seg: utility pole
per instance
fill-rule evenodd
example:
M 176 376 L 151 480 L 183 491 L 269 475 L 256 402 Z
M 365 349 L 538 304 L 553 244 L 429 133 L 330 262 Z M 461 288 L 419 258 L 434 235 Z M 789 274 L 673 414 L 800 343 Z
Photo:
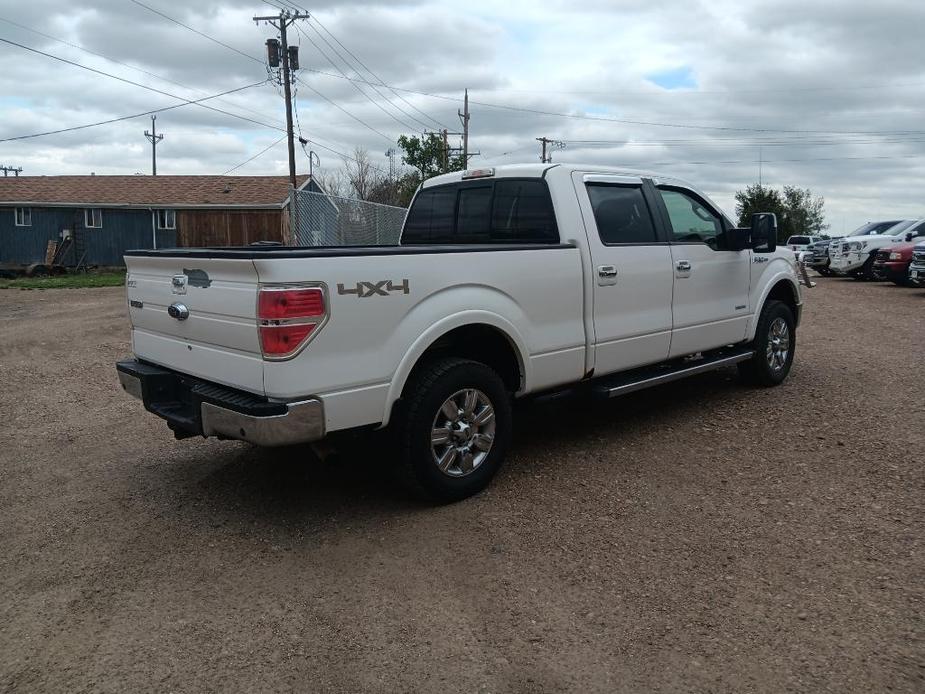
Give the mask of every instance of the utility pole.
M 458 112 L 463 128 L 463 161 L 466 168 L 468 168 L 469 155 L 468 150 L 469 122 L 470 118 L 468 102 L 468 88 L 465 89 L 464 104 L 464 109 L 462 113 Z
M 143 133 L 152 146 L 152 175 L 157 176 L 156 163 L 156 145 L 164 138 L 164 134 L 157 135 L 155 128 L 156 114 L 151 114 L 151 120 L 152 124 L 150 134 L 147 130 Z
M 443 171 L 444 173 L 448 172 L 449 168 L 449 155 L 448 132 L 446 128 L 441 131 L 443 142 Z
M 562 149 L 566 147 L 564 142 L 551 139 L 544 136 L 542 137 L 534 138 L 538 141 L 542 143 L 541 163 L 552 163 L 552 149 Z
M 298 58 L 298 46 L 288 46 L 287 33 L 287 27 L 297 20 L 306 19 L 310 17 L 309 13 L 296 11 L 281 10 L 278 16 L 264 16 L 252 17 L 257 24 L 264 21 L 278 29 L 280 33 L 280 40 L 273 39 L 267 40 L 268 62 L 271 68 L 282 67 L 280 79 L 284 88 L 284 95 L 286 106 L 286 119 L 290 183 L 293 188 L 297 188 L 293 125 L 291 84 L 293 80 L 292 71 L 299 69 Z
M 393 182 L 395 178 L 395 159 L 397 152 L 394 148 L 390 147 L 385 153 L 385 155 L 389 160 L 389 181 Z
M 5 178 L 9 173 L 13 173 L 14 177 L 18 177 L 18 174 L 23 171 L 22 167 L 15 167 L 3 165 L 0 165 L 0 170 L 2 170 Z

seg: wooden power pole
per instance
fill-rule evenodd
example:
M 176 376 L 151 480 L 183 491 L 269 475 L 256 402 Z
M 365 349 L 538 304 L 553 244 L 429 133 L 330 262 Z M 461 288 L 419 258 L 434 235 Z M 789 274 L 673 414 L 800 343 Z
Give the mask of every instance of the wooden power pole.
M 287 29 L 294 21 L 309 18 L 310 14 L 305 12 L 281 10 L 279 15 L 253 17 L 254 21 L 258 23 L 265 21 L 279 30 L 279 42 L 274 46 L 273 38 L 267 42 L 269 67 L 281 67 L 280 80 L 284 89 L 284 94 L 286 110 L 286 120 L 290 184 L 293 188 L 297 188 L 292 108 L 291 84 L 293 80 L 292 72 L 298 69 L 298 47 L 288 45 Z
M 152 175 L 157 176 L 156 163 L 156 145 L 164 138 L 163 134 L 158 135 L 155 128 L 156 120 L 156 114 L 151 114 L 151 132 L 145 131 L 144 134 L 152 146 Z

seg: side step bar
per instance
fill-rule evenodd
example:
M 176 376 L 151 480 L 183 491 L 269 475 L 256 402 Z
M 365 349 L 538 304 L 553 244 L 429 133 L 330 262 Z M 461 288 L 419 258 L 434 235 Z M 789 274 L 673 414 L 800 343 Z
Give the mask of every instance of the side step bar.
M 598 397 L 611 398 L 728 366 L 751 359 L 755 353 L 753 349 L 741 348 L 720 351 L 696 360 L 689 360 L 670 366 L 657 366 L 638 369 L 602 379 L 591 388 Z

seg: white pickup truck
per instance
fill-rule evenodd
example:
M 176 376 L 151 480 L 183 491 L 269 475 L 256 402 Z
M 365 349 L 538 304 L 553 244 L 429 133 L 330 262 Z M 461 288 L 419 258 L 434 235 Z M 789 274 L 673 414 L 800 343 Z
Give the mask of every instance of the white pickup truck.
M 116 365 L 122 386 L 168 423 L 178 438 L 197 435 L 243 440 L 267 446 L 312 442 L 338 430 L 390 427 L 396 434 L 396 455 L 410 480 L 426 493 L 441 500 L 460 499 L 483 489 L 502 464 L 511 435 L 511 398 L 581 384 L 600 397 L 611 397 L 735 363 L 746 380 L 768 386 L 782 382 L 791 368 L 802 300 L 792 252 L 776 248 L 776 220 L 772 214 L 755 215 L 750 229 L 737 229 L 703 193 L 676 178 L 613 168 L 567 165 L 515 165 L 440 175 L 424 183 L 411 204 L 398 247 L 258 247 L 140 250 L 125 254 L 134 358 Z

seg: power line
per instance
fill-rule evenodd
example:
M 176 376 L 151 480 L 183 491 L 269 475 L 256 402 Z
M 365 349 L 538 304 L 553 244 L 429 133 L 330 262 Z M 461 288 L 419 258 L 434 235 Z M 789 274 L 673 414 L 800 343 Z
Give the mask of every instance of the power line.
M 0 16 L 0 21 L 4 22 L 43 37 L 108 61 L 162 81 L 203 95 L 208 95 L 206 91 L 179 82 L 161 75 L 130 64 L 107 55 L 68 41 L 6 18 Z M 266 114 L 254 110 L 239 104 L 234 104 L 235 107 L 261 117 L 271 117 Z
M 350 84 L 364 97 L 380 110 L 403 127 L 411 131 L 417 130 L 415 126 L 411 126 L 407 122 L 403 121 L 385 108 L 359 87 L 361 86 L 351 80 Z M 301 27 L 297 27 L 299 32 L 332 66 L 345 78 L 348 76 L 343 71 L 332 59 Z
M 365 121 L 346 110 L 346 109 L 330 99 L 298 76 L 296 76 L 296 81 L 310 90 L 352 119 L 391 143 L 393 143 L 394 139 L 365 122 Z
M 244 57 L 257 62 L 263 66 L 264 62 L 262 59 L 238 49 L 176 19 L 138 0 L 130 0 L 135 4 L 148 10 L 204 38 L 210 41 L 226 48 Z
M 255 154 L 246 160 L 224 172 L 220 175 L 227 175 L 236 170 L 241 168 L 259 157 L 279 144 L 286 139 L 285 133 L 284 135 L 268 146 Z
M 756 128 L 686 124 L 642 121 L 548 111 L 510 105 L 478 101 L 470 99 L 470 103 L 492 108 L 549 116 L 575 119 L 618 123 L 632 125 L 644 125 L 658 127 L 669 127 L 700 130 L 767 133 L 814 134 L 820 135 L 833 134 L 855 135 L 910 134 L 925 134 L 924 130 L 872 131 L 814 130 Z M 458 103 L 463 101 L 458 97 L 399 87 L 393 85 L 388 88 L 403 92 Z M 303 68 L 309 72 L 339 79 L 347 79 L 365 84 L 373 84 L 361 78 L 345 77 L 314 68 Z
M 218 108 L 199 103 L 204 100 L 189 100 L 177 95 L 137 82 L 102 71 L 25 45 L 0 37 L 0 41 L 49 58 L 128 84 L 138 87 L 191 104 L 199 105 L 203 108 L 272 129 L 281 129 L 277 126 L 272 125 Z
M 266 83 L 262 81 L 195 100 L 186 100 L 182 103 L 129 115 L 117 117 L 101 121 L 47 131 L 0 139 L 0 143 L 5 142 L 16 141 L 70 132 L 128 120 L 176 109 L 189 105 L 199 105 L 201 102 L 242 91 Z M 274 128 L 281 131 L 281 128 Z
M 151 11 L 168 20 L 213 42 L 259 63 L 265 65 L 263 60 L 239 50 L 209 35 L 141 2 L 137 0 L 130 0 L 134 3 Z M 394 139 L 384 134 L 327 97 L 318 90 L 296 76 L 296 80 L 301 83 L 321 98 L 328 102 L 368 129 L 392 143 Z M 271 6 L 280 9 L 277 5 L 267 2 Z M 302 70 L 314 71 L 303 67 Z M 351 79 L 346 77 L 340 77 L 346 79 Z
M 418 108 L 395 90 L 388 86 L 383 79 L 375 73 L 354 53 L 348 48 L 318 19 L 316 15 L 312 15 L 312 20 L 327 34 L 350 56 L 375 79 L 383 86 L 390 90 L 397 97 L 411 108 L 423 115 L 424 117 L 441 127 L 448 128 L 445 124 Z M 429 124 L 425 123 L 413 115 L 393 104 L 389 101 L 388 97 L 381 93 L 375 85 L 369 85 L 381 96 L 389 103 L 426 129 L 431 127 Z M 330 46 L 330 45 L 318 31 L 309 22 L 309 26 Z M 349 63 L 341 53 L 341 57 L 349 66 Z

